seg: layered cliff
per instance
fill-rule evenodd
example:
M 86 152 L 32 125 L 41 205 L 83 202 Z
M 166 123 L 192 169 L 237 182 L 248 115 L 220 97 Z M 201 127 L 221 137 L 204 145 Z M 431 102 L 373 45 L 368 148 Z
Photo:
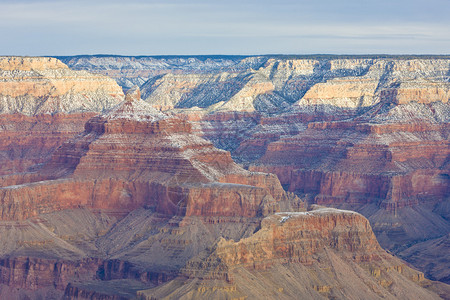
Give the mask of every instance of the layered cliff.
M 166 297 L 209 298 L 213 297 L 234 298 L 238 297 L 280 299 L 296 297 L 345 299 L 357 295 L 364 299 L 397 298 L 436 299 L 449 293 L 448 286 L 424 279 L 422 273 L 411 269 L 401 261 L 384 252 L 379 246 L 367 220 L 357 213 L 327 208 L 316 208 L 305 212 L 280 212 L 265 218 L 201 217 L 196 216 L 167 218 L 148 209 L 135 210 L 118 222 L 107 214 L 78 209 L 53 212 L 19 222 L 1 222 L 2 254 L 0 265 L 0 279 L 2 284 L 0 294 L 14 298 L 25 294 L 32 299 L 39 297 L 74 299 L 89 297 L 104 299 L 129 299 L 137 296 L 160 299 Z
M 110 108 L 119 103 L 123 98 L 123 93 L 121 89 L 112 79 L 99 75 L 94 75 L 85 71 L 73 71 L 60 61 L 54 58 L 38 57 L 0 57 L 0 114 L 2 114 L 0 122 L 0 175 L 3 175 L 26 171 L 34 165 L 42 163 L 48 159 L 53 151 L 61 145 L 64 141 L 82 131 L 85 122 L 99 112 Z
M 141 86 L 147 81 L 152 78 L 166 74 L 172 73 L 181 74 L 208 74 L 224 72 L 241 72 L 249 69 L 258 67 L 266 59 L 262 57 L 222 56 L 197 56 L 193 57 L 179 56 L 140 56 L 136 57 L 107 55 L 97 56 L 82 56 L 56 57 L 73 69 L 76 70 L 85 70 L 105 75 L 115 79 L 119 85 L 125 89 L 129 89 L 135 85 Z
M 46 212 L 82 206 L 91 208 L 130 211 L 139 207 L 148 206 L 153 207 L 157 212 L 168 215 L 229 216 L 242 216 L 253 217 L 279 210 L 280 202 L 289 202 L 289 197 L 284 191 L 274 175 L 248 172 L 233 162 L 228 152 L 214 148 L 211 143 L 191 133 L 190 123 L 181 119 L 170 117 L 156 110 L 140 99 L 139 89 L 132 89 L 127 95 L 125 101 L 103 115 L 90 119 L 86 124 L 84 132 L 65 143 L 53 154 L 51 159 L 32 177 L 28 177 L 30 182 L 2 187 L 0 191 L 2 201 L 1 214 L 3 220 L 21 220 Z
M 288 190 L 311 197 L 311 202 L 346 208 L 360 211 L 368 217 L 382 245 L 394 250 L 406 244 L 444 235 L 449 232 L 448 218 L 437 208 L 448 202 L 450 182 L 448 177 L 449 171 L 448 157 L 450 153 L 448 115 L 449 104 L 445 102 L 419 103 L 412 101 L 406 104 L 395 105 L 383 103 L 352 119 L 337 121 L 310 122 L 305 129 L 298 132 L 268 143 L 264 153 L 250 169 L 275 173 Z M 245 151 L 245 142 L 235 151 Z
M 403 104 L 413 101 L 428 103 L 437 101 L 448 102 L 449 85 L 446 79 L 450 61 L 443 59 L 438 60 L 430 59 L 338 59 L 282 59 L 266 58 L 264 63 L 256 69 L 243 70 L 239 73 L 179 74 L 170 73 L 152 78 L 142 86 L 144 99 L 159 108 L 166 109 L 200 107 L 212 111 L 237 111 L 279 113 L 288 110 L 307 113 L 334 114 L 338 113 L 348 117 L 362 112 L 383 101 L 392 101 L 398 104 Z
M 280 210 L 280 206 L 290 207 L 290 204 L 301 204 L 298 198 L 285 192 L 275 175 L 246 171 L 233 162 L 229 152 L 214 148 L 212 143 L 192 134 L 190 122 L 157 111 L 140 99 L 140 93 L 137 87 L 129 91 L 124 101 L 105 113 L 91 119 L 86 123 L 84 132 L 67 141 L 55 151 L 49 161 L 31 173 L 3 178 L 0 194 L 1 238 L 0 282 L 11 287 L 36 291 L 47 288 L 66 291 L 66 297 L 92 294 L 102 298 L 105 294 L 101 291 L 88 292 L 90 284 L 68 285 L 74 281 L 133 280 L 148 283 L 145 287 L 169 279 L 194 255 L 200 252 L 220 236 L 238 239 L 256 230 L 260 217 Z M 106 295 L 119 296 L 117 285 L 112 284 Z M 5 295 L 18 296 L 9 290 Z
M 217 146 L 232 152 L 233 158 L 249 166 L 251 170 L 276 173 L 286 188 L 316 203 L 359 210 L 369 218 L 383 246 L 400 252 L 404 245 L 448 234 L 450 227 L 448 220 L 434 208 L 449 201 L 449 125 L 450 107 L 448 102 L 450 86 L 448 82 L 449 58 L 331 58 L 285 59 L 266 57 L 260 67 L 237 74 L 233 73 L 212 74 L 208 76 L 195 74 L 168 74 L 148 81 L 143 87 L 146 100 L 159 109 L 173 109 L 187 114 L 194 123 L 194 130 L 213 142 Z
M 408 297 L 433 298 L 421 285 L 444 296 L 449 293 L 446 286 L 431 283 L 380 249 L 366 220 L 358 214 L 332 210 L 291 214 L 273 213 L 286 210 L 304 210 L 304 201 L 356 210 L 367 216 L 382 246 L 395 250 L 435 279 L 446 280 L 446 260 L 439 260 L 443 267 L 434 267 L 446 246 L 445 234 L 450 232 L 448 220 L 449 151 L 448 59 L 341 59 L 331 58 L 285 59 L 264 57 L 236 60 L 228 66 L 213 60 L 206 61 L 213 69 L 204 71 L 198 61 L 160 65 L 142 89 L 146 102 L 140 101 L 137 91 L 132 91 L 124 102 L 96 118 L 74 97 L 77 106 L 43 104 L 37 115 L 3 115 L 3 156 L 19 163 L 2 165 L 2 174 L 17 174 L 1 177 L 1 279 L 11 287 L 0 287 L 0 296 L 17 297 L 12 287 L 36 290 L 35 295 L 61 294 L 65 284 L 66 297 L 119 297 L 121 286 L 133 286 L 124 293 L 130 298 L 139 290 L 170 282 L 139 294 L 145 296 L 259 298 L 269 295 L 273 298 L 311 297 L 342 298 L 361 294 L 361 286 L 370 298 Z M 251 171 L 269 171 L 277 174 L 284 187 L 303 199 L 284 192 L 276 176 L 244 170 L 233 162 L 232 156 L 250 167 Z M 45 73 L 82 73 L 67 70 L 56 60 L 47 60 Z M 39 68 L 39 64 L 9 61 L 8 66 L 20 65 L 27 73 Z M 95 68 L 109 69 L 100 59 Z M 431 238 L 435 239 L 409 248 L 411 244 Z M 44 86 L 38 88 L 42 95 L 50 95 Z M 169 115 L 154 109 L 174 109 Z M 27 105 L 21 113 L 34 114 Z M 6 74 L 21 73 L 4 67 Z M 32 171 L 24 175 L 16 173 L 24 170 Z M 63 143 L 78 131 L 82 133 Z M 34 101 L 40 97 L 29 92 Z M 79 274 L 81 282 L 72 282 Z M 109 106 L 100 104 L 98 111 Z M 408 278 L 419 279 L 419 285 Z M 42 112 L 62 113 L 38 115 Z M 116 70 L 117 77 L 125 74 Z
M 94 75 L 85 71 L 74 71 L 55 58 L 33 57 L 0 57 L 0 64 L 0 113 L 21 113 L 27 115 L 33 115 L 45 113 L 67 113 L 92 111 L 96 112 L 105 110 L 120 102 L 123 96 L 121 88 L 110 78 L 98 75 Z
M 278 213 L 262 220 L 261 229 L 249 237 L 238 241 L 221 239 L 216 245 L 189 261 L 183 271 L 183 276 L 153 289 L 137 292 L 147 299 L 173 298 L 202 299 L 220 298 L 229 299 L 288 299 L 297 298 L 334 299 L 356 298 L 373 299 L 387 298 L 398 299 L 438 299 L 439 296 L 420 287 L 426 282 L 422 274 L 409 268 L 400 261 L 383 251 L 378 244 L 367 220 L 359 214 L 352 212 L 323 208 L 301 213 Z

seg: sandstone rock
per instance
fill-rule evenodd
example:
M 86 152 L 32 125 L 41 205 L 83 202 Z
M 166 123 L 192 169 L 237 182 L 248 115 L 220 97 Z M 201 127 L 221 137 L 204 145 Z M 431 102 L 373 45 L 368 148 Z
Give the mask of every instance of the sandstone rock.
M 217 223 L 208 223 L 204 217 L 164 218 L 148 209 L 141 209 L 134 211 L 117 223 L 110 224 L 105 234 L 95 224 L 105 218 L 85 210 L 59 211 L 22 222 L 40 224 L 31 228 L 45 232 L 46 227 L 54 232 L 46 237 L 54 240 L 52 248 L 57 257 L 41 257 L 46 253 L 37 242 L 27 244 L 27 252 L 15 251 L 32 257 L 17 256 L 1 259 L 0 280 L 10 286 L 35 291 L 37 296 L 48 285 L 55 287 L 54 294 L 64 289 L 65 298 L 88 297 L 107 299 L 129 298 L 136 294 L 145 297 L 161 297 L 170 295 L 174 297 L 207 298 L 221 295 L 225 297 L 276 298 L 291 298 L 296 295 L 345 298 L 349 295 L 357 295 L 362 286 L 365 298 L 412 296 L 419 299 L 437 299 L 436 293 L 446 293 L 446 286 L 437 285 L 424 279 L 422 274 L 409 268 L 401 261 L 389 255 L 380 248 L 366 219 L 357 213 L 327 208 L 316 208 L 312 211 L 296 213 L 278 213 L 264 218 L 257 228 L 261 218 L 215 218 Z M 80 258 L 61 250 L 69 245 L 78 249 L 75 253 L 94 258 Z M 8 222 L 9 226 L 15 226 L 23 232 L 26 228 Z M 26 235 L 36 239 L 36 233 Z M 113 259 L 95 258 L 99 256 L 110 257 Z
M 243 75 L 224 73 L 222 74 L 184 74 L 180 75 L 176 74 L 169 74 L 149 80 L 142 86 L 143 94 L 143 99 L 147 102 L 151 103 L 156 109 L 167 110 L 175 108 L 189 108 L 193 106 L 202 108 L 206 108 L 216 103 L 226 101 L 240 90 L 247 80 Z
M 223 57 L 178 57 L 174 56 L 164 57 L 158 57 L 142 56 L 138 57 L 110 56 L 105 55 L 99 56 L 92 56 L 56 57 L 75 70 L 84 70 L 91 71 L 102 74 L 115 79 L 119 84 L 126 89 L 130 88 L 135 85 L 141 86 L 148 80 L 168 73 L 181 74 L 212 74 L 222 72 L 241 72 L 259 66 L 268 59 L 264 57 L 237 57 L 233 56 Z
M 124 96 L 120 87 L 112 80 L 106 77 L 85 72 L 73 71 L 57 59 L 41 57 L 0 57 L 0 113 L 3 114 L 0 123 L 0 175 L 27 171 L 34 165 L 40 164 L 46 161 L 54 150 L 61 145 L 64 141 L 82 131 L 86 121 L 97 113 L 110 108 L 120 102 Z
M 94 113 L 77 113 L 75 114 L 45 114 L 33 116 L 28 116 L 20 114 L 12 114 L 2 115 L 0 121 L 0 175 L 7 175 L 26 172 L 32 170 L 33 166 L 40 165 L 48 160 L 56 149 L 68 139 L 83 131 L 85 122 L 96 114 Z M 16 183 L 4 184 L 0 184 L 0 186 L 19 184 L 20 180 Z
M 55 58 L 27 57 L 0 57 L 0 113 L 21 113 L 27 115 L 35 115 L 44 113 L 55 114 L 53 113 L 98 112 L 109 108 L 120 102 L 123 96 L 122 90 L 112 79 L 99 75 L 94 75 L 85 71 L 73 71 Z
M 82 278 L 89 278 L 94 276 L 99 264 L 98 259 L 87 259 L 83 261 L 70 262 L 68 261 L 60 262 L 56 260 L 51 260 L 38 258 L 20 257 L 0 259 L 0 281 L 7 286 L 33 290 L 47 286 L 52 286 L 58 289 L 64 289 L 70 281 Z
M 32 275 L 10 263 L 1 274 L 19 274 L 15 278 L 5 275 L 5 282 L 30 288 L 29 282 L 48 283 L 59 282 L 58 272 L 50 274 L 43 260 L 69 265 L 89 257 L 98 258 L 98 266 L 77 271 L 81 274 L 95 274 L 94 285 L 68 284 L 72 275 L 65 277 L 66 296 L 113 297 L 119 292 L 107 293 L 127 280 L 136 280 L 148 285 L 161 284 L 155 289 L 139 292 L 141 296 L 208 298 L 228 297 L 273 298 L 348 298 L 357 294 L 361 298 L 430 298 L 448 294 L 448 287 L 424 280 L 422 274 L 409 268 L 380 249 L 366 220 L 357 214 L 335 210 L 273 215 L 284 207 L 302 209 L 303 202 L 282 190 L 280 183 L 274 176 L 247 171 L 234 164 L 229 153 L 214 148 L 212 144 L 195 135 L 203 135 L 247 164 L 253 163 L 250 170 L 275 172 L 284 186 L 311 202 L 358 210 L 368 217 L 382 245 L 401 252 L 410 242 L 439 237 L 450 231 L 448 212 L 442 202 L 448 195 L 448 79 L 448 60 L 344 59 L 264 59 L 239 73 L 221 69 L 214 74 L 171 74 L 151 79 L 142 94 L 153 98 L 147 103 L 141 102 L 138 90 L 131 90 L 125 101 L 107 113 L 89 120 L 83 133 L 63 144 L 45 165 L 29 167 L 50 157 L 50 152 L 77 130 L 64 115 L 20 117 L 16 124 L 26 121 L 26 132 L 36 132 L 41 141 L 31 138 L 25 143 L 41 145 L 37 154 L 32 154 L 33 147 L 21 145 L 20 170 L 35 171 L 26 175 L 15 174 L 1 178 L 1 252 L 4 259 L 22 258 L 38 262 L 40 273 L 33 267 Z M 80 217 L 80 225 L 67 215 L 68 208 L 86 207 L 99 217 Z M 39 131 L 40 126 L 47 126 L 57 133 L 54 141 Z M 433 275 L 435 269 L 420 264 L 420 257 L 404 255 Z M 18 149 L 12 141 L 3 150 L 9 155 Z M 182 108 L 167 116 L 155 109 Z M 102 290 L 100 280 L 113 281 Z M 93 277 L 81 275 L 80 280 L 92 282 Z M 33 62 L 23 69 L 40 69 Z M 10 174 L 14 166 L 9 165 L 3 174 Z M 52 70 L 62 67 L 56 59 Z M 71 222 L 69 227 L 53 218 Z M 15 136 L 24 132 L 16 125 Z M 189 114 L 181 118 L 174 116 L 179 113 Z M 169 92 L 176 97 L 163 97 Z
M 141 100 L 138 89 L 131 89 L 124 101 L 107 113 L 89 120 L 86 124 L 84 132 L 61 146 L 53 155 L 50 161 L 38 172 L 41 178 L 39 182 L 4 187 L 0 189 L 0 196 L 2 200 L 1 215 L 3 220 L 20 220 L 46 212 L 80 206 L 93 208 L 129 211 L 147 205 L 155 208 L 157 212 L 169 215 L 236 216 L 253 217 L 279 210 L 279 201 L 290 201 L 275 177 L 259 173 L 251 173 L 241 168 L 233 162 L 228 152 L 214 148 L 212 144 L 192 134 L 189 122 L 168 116 L 156 110 Z
M 376 121 L 360 123 L 356 121 L 342 121 L 309 123 L 307 129 L 293 136 L 287 136 L 268 145 L 265 153 L 251 170 L 270 172 L 277 174 L 280 180 L 290 191 L 302 194 L 311 194 L 315 196 L 314 202 L 324 205 L 332 205 L 354 209 L 364 212 L 375 223 L 374 208 L 365 210 L 363 206 L 372 204 L 385 211 L 390 211 L 395 215 L 400 216 L 399 210 L 406 207 L 426 206 L 430 203 L 441 203 L 448 195 L 449 182 L 447 180 L 448 166 L 446 162 L 449 146 L 447 141 L 448 129 L 446 121 L 437 119 L 440 113 L 436 113 L 430 123 L 425 118 L 407 124 L 402 122 L 378 123 L 383 117 L 374 117 Z M 405 234 L 410 241 L 425 239 L 423 228 L 430 228 L 430 238 L 446 234 L 448 227 L 439 215 L 435 214 L 435 219 L 439 221 L 441 230 L 439 234 L 434 221 L 426 221 L 427 217 L 422 219 L 425 223 L 412 224 L 416 229 L 416 235 L 411 231 L 412 236 Z M 392 248 L 407 241 L 393 234 L 391 240 L 386 239 L 382 241 L 383 246 Z M 422 111 L 432 111 L 431 107 L 424 105 Z M 396 221 L 402 223 L 401 219 Z
M 280 213 L 267 217 L 262 221 L 261 229 L 251 236 L 237 242 L 230 240 L 221 239 L 216 245 L 188 262 L 183 272 L 184 277 L 180 277 L 156 288 L 137 292 L 146 299 L 170 297 L 196 299 L 204 299 L 214 297 L 246 299 L 244 298 L 289 299 L 301 297 L 310 298 L 334 298 L 361 297 L 367 299 L 412 297 L 421 299 L 440 298 L 431 291 L 424 291 L 419 285 L 426 282 L 422 274 L 409 268 L 397 259 L 384 252 L 377 243 L 367 220 L 358 213 L 322 208 L 311 211 L 298 213 Z M 399 292 L 393 286 L 409 287 L 408 291 Z M 441 292 L 446 292 L 443 286 Z

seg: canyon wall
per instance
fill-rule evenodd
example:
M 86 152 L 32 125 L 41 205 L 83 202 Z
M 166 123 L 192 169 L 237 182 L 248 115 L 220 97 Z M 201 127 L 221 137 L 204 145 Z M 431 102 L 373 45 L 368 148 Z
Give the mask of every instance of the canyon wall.
M 409 268 L 399 260 L 384 252 L 378 244 L 367 220 L 357 213 L 326 208 L 319 208 L 311 211 L 296 213 L 278 213 L 262 220 L 261 229 L 252 235 L 239 241 L 221 239 L 214 246 L 190 260 L 182 272 L 182 276 L 155 288 L 137 292 L 146 299 L 175 298 L 209 299 L 214 298 L 254 299 L 265 298 L 281 299 L 304 298 L 325 299 L 354 297 L 367 299 L 394 298 L 439 299 L 433 294 L 413 287 L 418 283 L 425 283 L 424 275 Z M 410 290 L 397 293 L 394 286 L 410 286 Z
M 398 297 L 403 293 L 426 299 L 448 294 L 447 286 L 431 282 L 382 250 L 374 239 L 371 227 L 382 246 L 408 259 L 433 279 L 446 281 L 448 276 L 441 268 L 430 267 L 448 248 L 445 237 L 450 231 L 448 212 L 449 194 L 449 58 L 310 57 L 306 58 L 260 57 L 183 59 L 159 58 L 83 57 L 63 59 L 79 68 L 104 74 L 110 72 L 123 87 L 130 88 L 132 83 L 142 83 L 143 102 L 135 88 L 124 98 L 118 85 L 104 76 L 69 69 L 58 60 L 46 58 L 2 58 L 2 100 L 0 189 L 2 229 L 2 283 L 28 290 L 38 281 L 36 291 L 49 287 L 59 296 L 64 289 L 67 298 L 83 296 L 115 299 L 120 296 L 118 286 L 134 286 L 122 297 L 131 297 L 137 293 L 145 297 L 263 297 L 263 292 L 274 298 L 305 297 L 344 298 L 368 288 L 370 297 Z M 359 214 L 334 210 L 305 212 L 307 206 L 314 203 L 359 211 L 370 220 L 371 226 Z M 78 270 L 75 265 L 90 258 L 98 259 L 94 265 Z M 59 276 L 55 266 L 67 266 L 67 276 Z M 0 296 L 14 292 L 1 285 Z M 293 210 L 304 211 L 298 214 L 280 213 Z M 79 273 L 81 283 L 71 282 Z M 232 159 L 239 161 L 249 171 L 234 163 Z M 259 291 L 251 286 L 260 281 Z M 428 252 L 421 257 L 423 246 Z
M 386 58 L 360 57 L 342 59 L 338 57 L 297 59 L 264 57 L 263 63 L 257 68 L 237 73 L 227 71 L 207 75 L 170 73 L 149 80 L 143 87 L 144 98 L 158 109 L 169 109 L 174 113 L 186 115 L 194 123 L 193 130 L 213 142 L 217 147 L 231 151 L 232 157 L 254 171 L 271 172 L 277 174 L 283 186 L 312 203 L 346 208 L 359 211 L 369 218 L 382 245 L 396 252 L 403 250 L 405 244 L 411 244 L 432 238 L 440 238 L 450 231 L 448 217 L 438 208 L 448 204 L 450 191 L 449 138 L 449 59 L 444 57 L 432 58 Z
M 102 111 L 113 106 L 122 100 L 123 94 L 122 89 L 111 79 L 104 76 L 91 74 L 85 71 L 74 71 L 55 58 L 35 57 L 0 57 L 0 113 L 19 113 L 27 115 L 83 112 L 93 111 L 95 112 Z
M 109 109 L 123 100 L 123 93 L 121 88 L 110 78 L 100 75 L 96 75 L 83 71 L 73 71 L 60 61 L 54 58 L 38 57 L 0 57 L 0 112 L 1 116 L 0 125 L 0 175 L 4 175 L 27 171 L 35 165 L 41 164 L 48 159 L 53 151 L 65 141 L 83 130 L 84 124 L 87 120 L 99 112 Z

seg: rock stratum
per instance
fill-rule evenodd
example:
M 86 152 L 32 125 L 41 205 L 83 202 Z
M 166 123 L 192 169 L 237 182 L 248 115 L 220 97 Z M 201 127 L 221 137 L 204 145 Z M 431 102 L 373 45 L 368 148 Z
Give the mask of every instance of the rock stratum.
M 380 58 L 368 57 L 311 57 L 307 58 L 253 57 L 261 64 L 244 70 L 233 70 L 224 65 L 222 69 L 204 73 L 168 71 L 153 77 L 142 85 L 143 99 L 156 108 L 177 113 L 194 122 L 194 131 L 211 141 L 219 148 L 231 151 L 233 158 L 254 170 L 277 174 L 283 186 L 311 203 L 356 210 L 368 217 L 382 246 L 396 253 L 425 240 L 441 238 L 450 232 L 450 226 L 447 207 L 450 193 L 449 170 L 449 61 L 448 57 L 392 57 Z
M 34 172 L 5 176 L 0 191 L 0 210 L 1 222 L 4 226 L 2 256 L 0 277 L 5 285 L 48 293 L 48 287 L 55 294 L 64 289 L 68 297 L 77 297 L 81 286 L 68 285 L 73 281 L 125 279 L 158 283 L 169 280 L 186 261 L 220 236 L 239 238 L 254 231 L 262 217 L 279 211 L 281 207 L 302 206 L 298 198 L 284 191 L 275 175 L 247 171 L 235 164 L 228 152 L 214 148 L 211 143 L 191 133 L 191 125 L 187 121 L 161 113 L 140 99 L 140 93 L 138 88 L 129 91 L 125 100 L 104 114 L 92 118 L 85 124 L 85 131 L 66 142 L 54 152 L 50 160 Z M 128 233 L 137 230 L 129 240 Z M 181 240 L 171 238 L 185 235 Z M 12 291 L 6 290 L 5 297 Z M 86 222 L 82 227 L 78 222 Z
M 449 144 L 450 88 L 449 80 L 450 60 L 446 57 L 347 57 L 318 57 L 298 58 L 265 56 L 242 59 L 242 63 L 247 69 L 232 69 L 229 63 L 203 73 L 185 69 L 182 73 L 167 65 L 159 67 L 166 70 L 142 84 L 143 99 L 156 108 L 177 113 L 194 122 L 194 131 L 211 141 L 219 148 L 231 151 L 233 158 L 256 171 L 275 173 L 284 187 L 312 203 L 356 210 L 368 217 L 382 246 L 398 254 L 413 244 L 432 239 L 439 239 L 450 232 L 448 209 L 450 190 Z M 259 65 L 245 64 L 256 60 Z M 202 65 L 199 61 L 192 60 L 192 64 Z M 114 58 L 104 58 L 112 63 Z
M 101 75 L 96 75 L 83 71 L 75 71 L 70 69 L 60 61 L 54 58 L 36 57 L 0 57 L 0 112 L 1 116 L 0 125 L 0 175 L 26 171 L 34 165 L 42 163 L 48 159 L 53 151 L 69 138 L 82 131 L 86 121 L 95 115 L 116 105 L 123 100 L 123 90 L 111 79 Z
M 109 55 L 93 56 L 83 55 L 81 56 L 60 56 L 55 58 L 57 58 L 74 70 L 82 70 L 104 75 L 115 79 L 119 85 L 125 89 L 129 89 L 135 85 L 141 86 L 150 79 L 172 73 L 181 74 L 205 74 L 218 73 L 226 71 L 231 72 L 240 72 L 248 70 L 252 68 L 256 68 L 267 59 L 260 57 L 226 56 L 198 56 L 194 57 L 180 56 L 161 56 L 157 57 L 147 56 L 125 56 Z
M 19 113 L 27 115 L 85 112 L 98 112 L 112 107 L 123 99 L 122 89 L 111 79 L 105 76 L 97 75 L 83 71 L 73 71 L 60 61 L 54 58 L 34 57 L 0 57 L 0 113 L 4 114 Z
M 85 126 L 85 131 L 65 143 L 53 153 L 52 157 L 39 171 L 24 178 L 20 184 L 3 187 L 0 192 L 2 201 L 0 212 L 1 220 L 23 220 L 40 214 L 57 210 L 80 207 L 131 211 L 136 208 L 146 206 L 153 207 L 159 214 L 189 216 L 195 215 L 208 217 L 223 216 L 254 217 L 278 210 L 279 202 L 289 200 L 275 175 L 248 172 L 233 162 L 228 152 L 214 148 L 211 143 L 191 133 L 190 123 L 181 119 L 170 117 L 156 110 L 140 99 L 139 89 L 132 89 L 127 95 L 124 101 L 105 114 L 90 119 Z
M 184 59 L 152 58 L 152 69 L 139 79 L 138 70 L 128 66 L 133 59 L 120 57 L 83 57 L 63 60 L 68 63 L 81 62 L 78 68 L 105 74 L 112 68 L 117 81 L 127 88 L 148 76 L 141 92 L 132 88 L 124 101 L 121 92 L 95 107 L 74 99 L 74 106 L 66 106 L 64 101 L 46 111 L 4 111 L 2 118 L 2 159 L 0 193 L 1 221 L 0 297 L 7 298 L 125 299 L 136 297 L 149 298 L 290 298 L 300 295 L 307 298 L 404 298 L 433 299 L 450 294 L 447 285 L 431 281 L 379 247 L 372 230 L 382 245 L 410 261 L 434 280 L 446 280 L 446 260 L 437 268 L 434 264 L 448 248 L 445 237 L 450 230 L 448 215 L 448 78 L 449 60 L 445 58 L 416 59 L 378 58 L 289 58 L 269 57 Z M 68 69 L 59 60 L 42 58 L 41 68 L 67 70 L 76 86 L 78 77 L 103 78 L 108 84 L 92 83 L 93 89 L 100 90 L 114 83 L 102 76 Z M 5 70 L 19 75 L 31 69 L 18 58 L 7 58 Z M 306 208 L 315 203 L 360 211 L 371 223 L 358 213 L 321 207 Z M 91 88 L 78 86 L 66 95 L 88 95 Z M 30 96 L 34 101 L 49 94 L 43 87 Z M 248 167 L 249 171 L 234 163 L 233 158 Z M 23 100 L 12 98 L 14 108 Z M 141 61 L 138 69 L 150 69 Z M 39 80 L 53 82 L 42 75 Z M 133 73 L 125 83 L 127 72 Z
M 412 270 L 399 260 L 384 252 L 378 244 L 367 220 L 362 216 L 354 212 L 325 208 L 317 208 L 308 212 L 286 213 L 277 213 L 262 220 L 261 229 L 251 236 L 237 241 L 220 239 L 215 246 L 189 261 L 180 276 L 171 281 L 153 289 L 137 292 L 147 299 L 172 298 L 203 299 L 219 298 L 228 299 L 292 299 L 296 298 L 315 299 L 349 299 L 378 299 L 382 298 L 395 299 L 421 298 L 425 299 L 437 297 L 425 290 L 416 290 L 416 284 L 424 286 L 423 275 Z M 397 281 L 401 277 L 409 279 L 402 282 Z M 403 291 L 399 292 L 394 286 Z

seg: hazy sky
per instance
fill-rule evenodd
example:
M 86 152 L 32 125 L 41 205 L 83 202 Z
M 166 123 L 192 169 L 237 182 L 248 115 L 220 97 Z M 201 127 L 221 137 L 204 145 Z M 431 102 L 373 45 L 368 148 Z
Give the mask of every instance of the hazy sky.
M 0 0 L 0 55 L 65 55 L 88 54 L 157 55 L 185 54 L 314 54 L 319 53 L 342 54 L 450 54 L 450 0 L 295 0 L 224 0 L 220 1 L 184 0 L 147 1 L 141 0 L 120 1 L 116 0 L 85 1 L 53 0 Z

